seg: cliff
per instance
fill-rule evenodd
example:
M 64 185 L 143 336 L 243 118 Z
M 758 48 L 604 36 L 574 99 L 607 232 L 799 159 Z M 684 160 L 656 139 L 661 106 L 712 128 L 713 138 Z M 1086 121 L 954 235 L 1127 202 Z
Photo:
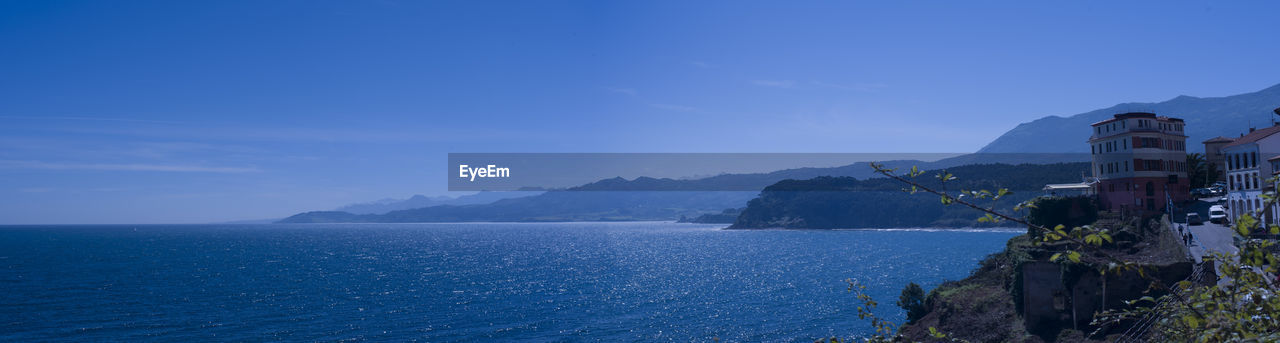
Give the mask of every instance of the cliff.
M 926 313 L 913 323 L 901 327 L 899 333 L 910 341 L 930 341 L 929 328 L 933 327 L 953 337 L 973 342 L 1097 342 L 1115 340 L 1133 323 L 1125 322 L 1096 327 L 1091 325 L 1094 313 L 1109 309 L 1118 309 L 1130 306 L 1124 302 L 1144 296 L 1158 296 L 1163 293 L 1148 290 L 1151 281 L 1138 275 L 1137 271 L 1097 273 L 1108 262 L 1096 253 L 1084 255 L 1080 264 L 1048 263 L 1049 256 L 1064 249 L 1060 244 L 1032 244 L 1039 240 L 1027 234 L 1011 238 L 1003 251 L 990 255 L 965 279 L 943 283 L 929 292 L 925 302 Z M 1104 246 L 1102 251 L 1124 260 L 1138 262 L 1147 275 L 1169 285 L 1193 276 L 1196 266 L 1187 258 L 1186 251 L 1170 233 L 1168 226 L 1153 218 L 1123 218 L 1107 214 L 1093 224 L 1115 231 L 1116 242 Z M 1191 280 L 1211 285 L 1216 279 L 1209 273 L 1203 278 Z

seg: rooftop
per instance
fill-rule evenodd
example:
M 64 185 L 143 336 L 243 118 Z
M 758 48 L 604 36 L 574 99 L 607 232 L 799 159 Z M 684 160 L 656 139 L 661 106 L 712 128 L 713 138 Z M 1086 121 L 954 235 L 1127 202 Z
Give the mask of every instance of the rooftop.
M 1159 116 L 1154 113 L 1144 112 L 1130 112 L 1126 113 L 1116 114 L 1110 119 L 1108 119 L 1091 124 L 1092 126 L 1096 126 L 1124 119 L 1139 118 L 1145 118 L 1154 119 L 1160 121 L 1183 122 L 1183 119 L 1164 116 Z
M 1280 126 L 1272 126 L 1255 130 L 1241 137 L 1234 140 L 1230 143 L 1224 146 L 1224 148 L 1237 146 L 1254 143 L 1260 140 L 1280 132 Z
M 1207 140 L 1202 142 L 1203 144 L 1220 143 L 1229 143 L 1235 140 L 1221 136 L 1218 136 L 1218 137 L 1211 138 Z
M 1091 183 L 1072 183 L 1070 184 L 1048 184 L 1042 189 L 1045 191 L 1068 190 L 1087 190 L 1091 189 L 1092 185 Z

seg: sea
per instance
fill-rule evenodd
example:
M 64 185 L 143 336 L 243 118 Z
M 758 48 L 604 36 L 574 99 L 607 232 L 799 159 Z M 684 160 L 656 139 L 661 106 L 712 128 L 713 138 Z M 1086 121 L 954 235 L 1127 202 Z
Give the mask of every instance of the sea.
M 636 342 L 810 342 L 823 337 L 862 337 L 874 331 L 867 321 L 857 319 L 858 303 L 847 282 L 856 279 L 879 304 L 873 312 L 900 323 L 905 313 L 894 305 L 903 286 L 912 281 L 930 289 L 945 281 L 965 278 L 984 256 L 1000 251 L 1018 231 L 966 229 L 809 230 L 723 230 L 724 225 L 647 222 L 591 223 L 504 223 L 0 226 L 0 341 L 287 341 L 562 342 L 585 341 Z

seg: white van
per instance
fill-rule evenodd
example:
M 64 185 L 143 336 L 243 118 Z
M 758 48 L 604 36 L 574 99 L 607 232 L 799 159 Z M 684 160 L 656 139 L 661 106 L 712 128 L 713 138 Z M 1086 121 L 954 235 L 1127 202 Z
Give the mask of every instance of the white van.
M 1227 216 L 1225 210 L 1221 205 L 1215 205 L 1210 207 L 1209 212 L 1209 221 L 1213 223 L 1217 223 L 1222 224 L 1227 222 Z

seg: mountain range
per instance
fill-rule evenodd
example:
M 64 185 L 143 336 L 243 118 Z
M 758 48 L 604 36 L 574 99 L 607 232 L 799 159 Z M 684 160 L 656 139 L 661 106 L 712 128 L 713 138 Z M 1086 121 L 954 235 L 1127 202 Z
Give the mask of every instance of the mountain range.
M 1258 128 L 1271 126 L 1274 118 L 1273 109 L 1280 107 L 1280 84 L 1256 92 L 1222 97 L 1196 97 L 1183 95 L 1163 102 L 1153 103 L 1125 103 L 1106 108 L 1064 117 L 1050 116 L 1021 124 L 997 138 L 978 151 L 980 153 L 1020 153 L 1053 152 L 1088 153 L 1090 147 L 1086 142 L 1091 134 L 1090 124 L 1110 118 L 1115 114 L 1129 112 L 1151 112 L 1160 115 L 1185 119 L 1187 137 L 1187 148 L 1189 152 L 1204 152 L 1202 142 L 1210 138 L 1221 136 L 1232 138 L 1248 132 L 1250 125 Z

